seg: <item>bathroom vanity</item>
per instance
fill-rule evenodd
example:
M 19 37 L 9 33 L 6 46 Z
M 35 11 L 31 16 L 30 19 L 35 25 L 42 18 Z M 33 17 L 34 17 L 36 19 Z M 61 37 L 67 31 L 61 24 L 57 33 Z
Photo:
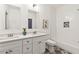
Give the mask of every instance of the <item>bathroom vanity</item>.
M 49 38 L 48 34 L 44 33 L 39 33 L 35 34 L 28 34 L 24 36 L 23 35 L 19 35 L 15 37 L 9 38 L 3 38 L 1 39 L 0 37 L 0 54 L 37 54 L 44 53 L 45 49 L 45 42 L 48 38 L 49 40 Z

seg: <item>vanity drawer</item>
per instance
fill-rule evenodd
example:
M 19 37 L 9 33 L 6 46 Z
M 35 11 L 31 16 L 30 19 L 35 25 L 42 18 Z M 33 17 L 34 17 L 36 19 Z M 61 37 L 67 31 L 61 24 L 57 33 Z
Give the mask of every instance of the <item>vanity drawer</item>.
M 49 38 L 49 36 L 47 35 L 42 36 L 34 37 L 33 40 L 35 37 L 35 41 L 36 39 L 41 40 L 48 40 Z
M 22 45 L 22 41 L 20 40 L 16 41 L 12 41 L 8 42 L 0 43 L 0 47 L 6 47 L 9 46 L 7 47 L 14 46 L 21 46 Z
M 27 44 L 26 45 L 32 44 L 32 39 L 30 38 L 31 39 L 27 39 L 23 40 L 23 45 Z
M 24 45 L 23 48 L 23 54 L 32 54 L 32 45 Z

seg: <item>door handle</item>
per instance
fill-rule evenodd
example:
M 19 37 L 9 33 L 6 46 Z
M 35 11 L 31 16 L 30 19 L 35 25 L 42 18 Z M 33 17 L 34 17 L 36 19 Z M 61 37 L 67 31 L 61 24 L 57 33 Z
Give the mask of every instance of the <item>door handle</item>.
M 29 43 L 29 41 L 26 42 Z

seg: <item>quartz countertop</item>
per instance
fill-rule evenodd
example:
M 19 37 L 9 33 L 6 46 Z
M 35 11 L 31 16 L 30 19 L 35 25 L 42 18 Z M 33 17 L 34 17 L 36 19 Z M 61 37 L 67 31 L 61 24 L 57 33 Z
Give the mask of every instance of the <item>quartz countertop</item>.
M 23 40 L 24 39 L 36 37 L 48 35 L 47 33 L 35 33 L 37 34 L 29 33 L 31 34 L 21 35 L 16 35 L 12 37 L 0 37 L 0 43 L 11 41 L 18 40 Z

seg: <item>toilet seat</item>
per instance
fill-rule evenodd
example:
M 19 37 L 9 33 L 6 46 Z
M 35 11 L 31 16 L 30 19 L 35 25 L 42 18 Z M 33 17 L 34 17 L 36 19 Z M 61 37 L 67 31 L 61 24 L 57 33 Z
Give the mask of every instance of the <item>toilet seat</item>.
M 55 46 L 56 44 L 56 42 L 52 40 L 51 41 L 50 39 L 46 41 L 46 45 L 47 44 L 51 46 Z

